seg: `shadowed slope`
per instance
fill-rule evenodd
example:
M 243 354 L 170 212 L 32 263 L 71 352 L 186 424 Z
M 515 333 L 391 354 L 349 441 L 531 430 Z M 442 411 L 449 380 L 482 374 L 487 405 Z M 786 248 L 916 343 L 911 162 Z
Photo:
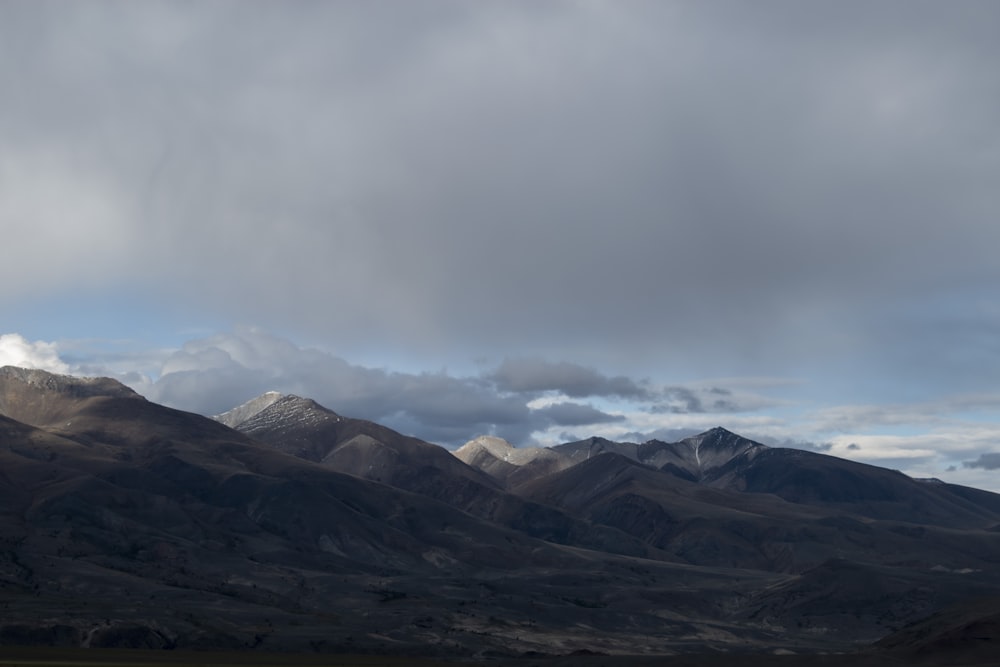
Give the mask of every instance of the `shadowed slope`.
M 970 664 L 991 665 L 996 663 L 1000 649 L 1000 597 L 988 597 L 954 604 L 926 618 L 916 622 L 882 639 L 877 643 L 878 647 L 903 655 L 913 664 L 939 664 L 962 665 Z
M 872 519 L 869 504 L 792 502 L 772 493 L 753 493 L 697 483 L 612 453 L 604 453 L 563 471 L 522 484 L 514 490 L 525 497 L 619 529 L 692 564 L 756 568 L 774 571 L 800 572 L 815 567 L 832 556 L 917 569 L 923 572 L 987 570 L 1000 564 L 1000 538 L 984 524 L 963 527 L 963 520 L 975 521 L 978 515 L 957 504 L 950 507 L 957 522 L 950 526 Z M 910 480 L 916 492 L 924 492 L 923 484 Z M 949 511 L 949 505 L 942 503 L 941 512 Z
M 657 440 L 648 441 L 638 447 L 636 458 L 643 463 L 692 481 L 700 481 L 713 476 L 719 469 L 738 457 L 745 459 L 750 458 L 768 447 L 745 438 L 720 427 L 716 427 L 701 434 L 687 438 L 676 443 L 669 443 Z
M 859 515 L 851 516 L 841 503 L 793 502 L 776 495 L 717 488 L 653 468 L 615 453 L 602 453 L 559 473 L 530 481 L 515 490 L 530 499 L 560 507 L 635 536 L 693 565 L 738 568 L 797 573 L 777 586 L 760 591 L 740 603 L 747 622 L 790 633 L 811 632 L 823 637 L 872 641 L 942 606 L 987 591 L 1000 591 L 1000 542 L 997 532 L 980 528 L 948 527 L 868 518 L 869 505 L 858 503 Z M 954 507 L 957 516 L 966 520 L 970 515 L 963 507 Z M 767 451 L 749 447 L 752 458 L 763 456 Z M 909 480 L 919 490 L 921 483 Z
M 570 459 L 572 463 L 576 464 L 606 452 L 619 454 L 638 461 L 638 445 L 633 443 L 620 443 L 599 437 L 592 437 L 584 440 L 556 445 L 552 449 Z
M 793 503 L 818 506 L 873 518 L 931 524 L 950 527 L 957 526 L 983 528 L 996 524 L 1000 517 L 1000 496 L 959 486 L 915 480 L 897 471 L 802 450 L 775 448 L 743 453 L 715 470 L 705 482 L 715 486 L 749 492 L 774 494 Z
M 460 462 L 442 448 L 402 434 L 370 421 L 343 417 L 311 400 L 292 395 L 273 397 L 273 393 L 264 395 L 225 414 L 242 411 L 245 416 L 231 424 L 233 428 L 279 450 L 303 459 L 320 463 L 338 471 L 391 484 L 415 469 L 430 468 L 441 470 L 451 475 L 495 487 L 492 478 Z M 255 403 L 262 407 L 251 414 L 248 409 Z M 221 415 L 215 419 L 224 420 L 225 416 Z
M 376 481 L 442 501 L 473 515 L 548 541 L 630 555 L 658 558 L 664 555 L 640 541 L 609 526 L 596 525 L 555 508 L 528 501 L 504 491 L 498 482 L 481 470 L 468 466 L 444 448 L 402 434 L 370 421 L 343 417 L 311 400 L 293 396 L 284 396 L 274 401 L 261 401 L 266 407 L 235 425 L 240 431 L 277 449 L 341 472 Z
M 382 552 L 384 557 L 412 563 L 420 560 L 421 546 L 447 539 L 431 529 L 442 521 L 466 526 L 470 535 L 480 533 L 477 520 L 433 500 L 358 479 L 278 451 L 210 419 L 151 403 L 111 380 L 97 381 L 31 372 L 24 374 L 6 372 L 0 384 L 0 395 L 5 396 L 5 410 L 42 423 L 57 414 L 58 428 L 47 430 L 16 421 L 10 416 L 0 417 L 0 434 L 4 439 L 2 488 L 30 496 L 32 517 L 69 517 L 53 510 L 53 504 L 106 517 L 105 524 L 155 522 L 163 517 L 153 510 L 159 501 L 177 507 L 176 521 L 207 525 L 189 512 L 201 509 L 214 521 L 230 517 L 212 529 L 225 533 L 234 528 L 267 533 L 282 539 L 293 537 L 299 551 L 306 545 L 315 552 L 337 553 L 370 564 L 372 548 Z M 329 546 L 339 541 L 358 546 L 357 554 Z M 408 519 L 394 527 L 392 523 L 420 509 L 418 522 Z M 392 536 L 403 525 L 416 534 Z M 488 548 L 474 559 L 491 558 Z M 150 493 L 160 498 L 156 503 L 146 502 Z M 9 406 L 44 406 L 14 409 Z M 502 554 L 497 543 L 491 549 Z
M 470 466 L 485 472 L 507 488 L 511 488 L 532 479 L 559 471 L 574 464 L 570 459 L 551 448 L 537 447 L 528 447 L 516 448 L 503 439 L 491 436 L 481 436 L 470 441 L 454 452 L 454 456 Z

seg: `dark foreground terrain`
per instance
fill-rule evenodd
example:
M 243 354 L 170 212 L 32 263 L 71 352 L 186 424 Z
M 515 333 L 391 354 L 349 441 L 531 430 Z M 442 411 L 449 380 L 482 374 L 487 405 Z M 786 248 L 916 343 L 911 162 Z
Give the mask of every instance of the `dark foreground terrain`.
M 53 667 L 60 665 L 70 667 L 106 666 L 121 667 L 166 667 L 172 665 L 186 665 L 206 667 L 276 667 L 285 665 L 307 667 L 394 667 L 405 665 L 416 667 L 438 667 L 457 664 L 438 660 L 414 658 L 347 655 L 331 657 L 322 657 L 315 654 L 278 654 L 262 652 L 228 652 L 149 651 L 122 649 L 69 649 L 0 647 L 0 666 Z
M 974 656 L 934 656 L 914 654 L 863 653 L 840 655 L 783 655 L 741 654 L 712 655 L 694 654 L 652 657 L 576 655 L 560 658 L 526 658 L 472 662 L 446 659 L 356 655 L 321 656 L 314 654 L 299 654 L 256 652 L 224 652 L 150 651 L 119 649 L 67 649 L 4 647 L 0 649 L 0 665 L 26 667 L 165 667 L 173 665 L 189 665 L 201 667 L 268 667 L 291 666 L 314 667 L 457 667 L 488 664 L 500 667 L 834 667 L 871 667 L 913 665 L 928 667 L 995 667 L 997 658 L 991 653 Z
M 805 451 L 766 447 L 719 428 L 679 442 L 615 443 L 595 438 L 544 450 L 518 449 L 496 439 L 480 438 L 455 453 L 372 423 L 343 417 L 304 398 L 268 394 L 214 420 L 151 403 L 114 380 L 73 378 L 6 366 L 0 369 L 0 659 L 73 663 L 124 658 L 140 665 L 178 660 L 191 650 L 197 664 L 252 664 L 273 655 L 278 664 L 428 664 L 451 660 L 527 665 L 740 665 L 995 664 L 1000 590 L 1000 496 Z M 65 653 L 19 652 L 23 646 L 58 647 Z

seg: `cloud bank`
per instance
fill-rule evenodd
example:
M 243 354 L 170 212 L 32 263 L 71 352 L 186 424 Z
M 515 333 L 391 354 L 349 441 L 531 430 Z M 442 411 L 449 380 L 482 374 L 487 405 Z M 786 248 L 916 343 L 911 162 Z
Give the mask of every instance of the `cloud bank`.
M 995 470 L 1000 469 L 1000 453 L 991 452 L 982 454 L 976 460 L 963 462 L 963 465 L 968 468 L 980 468 L 986 470 Z
M 317 349 L 303 348 L 255 328 L 244 328 L 232 333 L 190 341 L 164 361 L 159 378 L 144 388 L 148 398 L 178 408 L 214 415 L 270 390 L 307 396 L 345 415 L 378 421 L 438 443 L 456 446 L 482 433 L 496 434 L 518 444 L 531 442 L 533 433 L 557 427 L 577 427 L 622 421 L 626 418 L 571 399 L 595 398 L 646 393 L 637 384 L 623 377 L 607 378 L 595 370 L 568 363 L 552 363 L 541 360 L 504 361 L 496 368 L 476 376 L 457 377 L 444 373 L 403 373 L 361 366 Z M 543 394 L 558 397 L 535 407 L 532 402 Z

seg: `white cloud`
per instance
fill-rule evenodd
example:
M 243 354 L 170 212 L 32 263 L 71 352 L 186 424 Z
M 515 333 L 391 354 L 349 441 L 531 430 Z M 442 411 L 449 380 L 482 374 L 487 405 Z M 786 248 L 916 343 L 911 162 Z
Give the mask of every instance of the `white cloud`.
M 0 366 L 9 365 L 35 369 L 39 369 L 57 373 L 65 374 L 70 372 L 70 367 L 60 359 L 55 343 L 40 341 L 31 342 L 19 334 L 14 333 L 0 335 Z

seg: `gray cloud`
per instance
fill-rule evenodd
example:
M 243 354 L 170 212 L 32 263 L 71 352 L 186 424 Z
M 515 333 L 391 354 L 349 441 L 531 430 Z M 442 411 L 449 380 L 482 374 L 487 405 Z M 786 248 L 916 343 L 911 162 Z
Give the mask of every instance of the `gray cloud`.
M 165 360 L 159 379 L 143 388 L 149 398 L 176 407 L 206 414 L 218 414 L 269 389 L 308 396 L 346 416 L 375 420 L 428 440 L 451 445 L 460 444 L 480 433 L 493 433 L 518 444 L 529 441 L 532 432 L 555 425 L 578 426 L 624 421 L 624 417 L 607 413 L 587 404 L 563 402 L 532 410 L 527 404 L 536 394 L 537 387 L 500 386 L 482 377 L 456 377 L 443 373 L 401 373 L 363 367 L 318 350 L 299 347 L 286 340 L 250 327 L 189 342 Z M 606 378 L 595 372 L 568 364 L 542 364 L 543 368 L 570 369 L 574 372 L 560 377 L 581 380 L 573 386 L 592 393 L 624 385 L 625 378 Z
M 433 442 L 453 446 L 484 433 L 495 434 L 517 444 L 530 444 L 533 433 L 559 426 L 576 427 L 624 423 L 627 418 L 584 403 L 563 401 L 536 408 L 528 406 L 542 389 L 555 389 L 556 383 L 498 381 L 498 373 L 460 377 L 444 373 L 399 373 L 352 364 L 328 352 L 300 346 L 256 328 L 243 328 L 188 342 L 164 360 L 158 379 L 131 383 L 150 399 L 174 407 L 207 414 L 218 414 L 269 390 L 305 395 L 346 416 L 369 419 Z M 609 378 L 593 370 L 574 365 L 537 361 L 523 367 L 508 363 L 500 368 L 541 371 L 537 376 L 528 372 L 518 378 L 557 378 L 559 390 L 577 395 L 601 396 L 626 387 L 640 388 L 638 384 L 623 377 Z
M 674 386 L 659 390 L 656 394 L 656 403 L 649 408 L 654 412 L 678 414 L 719 413 L 726 413 L 739 412 L 745 408 L 740 399 L 734 395 L 732 391 L 717 387 L 699 388 L 678 387 Z M 747 400 L 748 396 L 742 399 Z
M 500 366 L 487 376 L 501 391 L 522 392 L 542 392 L 552 390 L 561 392 L 571 397 L 578 398 L 593 396 L 616 396 L 628 398 L 646 398 L 649 394 L 648 389 L 637 382 L 624 376 L 607 377 L 590 368 L 567 362 L 549 362 L 535 358 L 504 359 Z
M 667 412 L 680 413 L 700 413 L 706 411 L 705 407 L 701 398 L 695 391 L 681 387 L 671 387 L 664 391 L 666 402 L 660 405 L 657 409 Z
M 24 285 L 13 300 L 44 296 L 71 278 L 78 289 L 99 290 L 130 280 L 137 289 L 184 308 L 335 341 L 346 349 L 380 344 L 413 353 L 466 355 L 516 348 L 544 356 L 613 360 L 638 372 L 649 363 L 713 372 L 779 372 L 826 360 L 899 365 L 939 345 L 942 330 L 910 331 L 894 356 L 877 352 L 907 317 L 937 318 L 924 298 L 933 289 L 951 298 L 1000 279 L 992 251 L 1000 240 L 988 142 L 998 101 L 992 65 L 1000 51 L 988 27 L 1000 17 L 995 3 L 843 2 L 823 9 L 774 0 L 747 8 L 739 3 L 413 3 L 390 13 L 376 3 L 215 2 L 186 8 L 170 2 L 58 4 L 42 1 L 0 7 L 0 84 L 11 93 L 0 129 L 0 217 L 25 247 L 0 268 L 0 279 Z
M 578 426 L 625 421 L 625 417 L 621 415 L 613 415 L 597 409 L 592 406 L 569 402 L 560 402 L 533 411 L 535 415 L 542 416 L 556 425 L 563 426 Z
M 1000 453 L 983 453 L 977 459 L 970 461 L 965 461 L 961 464 L 966 468 L 981 468 L 987 470 L 995 470 L 1000 469 Z

